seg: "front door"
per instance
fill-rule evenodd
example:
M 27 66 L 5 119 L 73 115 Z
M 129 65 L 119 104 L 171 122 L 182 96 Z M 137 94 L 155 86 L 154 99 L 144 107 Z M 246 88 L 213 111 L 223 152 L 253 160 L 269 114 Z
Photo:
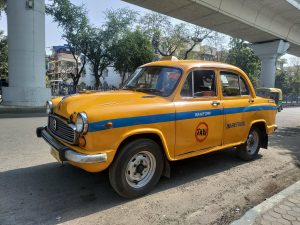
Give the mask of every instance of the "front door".
M 190 72 L 182 88 L 180 95 L 181 95 L 180 100 L 175 102 L 176 114 L 176 143 L 175 152 L 176 156 L 180 156 L 197 151 L 211 148 L 222 144 L 223 129 L 223 116 L 222 109 L 223 107 L 220 100 L 220 95 L 217 88 L 217 76 L 214 69 L 208 70 L 198 69 Z

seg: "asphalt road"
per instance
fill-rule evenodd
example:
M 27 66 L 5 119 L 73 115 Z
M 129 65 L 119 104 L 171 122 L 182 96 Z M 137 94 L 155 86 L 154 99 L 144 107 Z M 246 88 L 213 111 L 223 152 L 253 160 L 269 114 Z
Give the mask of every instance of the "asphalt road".
M 91 174 L 75 168 L 69 165 L 61 166 L 50 156 L 48 145 L 42 140 L 35 137 L 35 128 L 45 124 L 46 117 L 24 118 L 0 118 L 0 225 L 13 224 L 127 224 L 226 224 L 238 218 L 248 209 L 300 179 L 300 108 L 287 108 L 277 115 L 277 123 L 280 129 L 270 139 L 270 149 L 261 151 L 257 160 L 247 163 L 243 162 L 236 158 L 233 150 L 226 150 L 171 164 L 171 179 L 162 178 L 157 187 L 147 196 L 133 200 L 124 200 L 113 191 L 109 184 L 107 171 L 97 174 Z

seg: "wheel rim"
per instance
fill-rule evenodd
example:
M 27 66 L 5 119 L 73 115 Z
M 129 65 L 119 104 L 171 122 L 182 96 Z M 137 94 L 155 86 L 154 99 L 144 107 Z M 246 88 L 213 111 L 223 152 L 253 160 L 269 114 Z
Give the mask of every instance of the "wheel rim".
M 259 143 L 259 134 L 254 130 L 253 129 L 249 135 L 248 134 L 247 145 L 247 152 L 251 155 L 255 153 L 258 147 Z
M 129 185 L 134 188 L 141 188 L 148 184 L 149 182 L 152 178 L 155 172 L 156 168 L 156 160 L 154 156 L 151 152 L 145 151 L 141 151 L 133 156 L 129 161 L 126 168 L 125 174 L 126 180 Z

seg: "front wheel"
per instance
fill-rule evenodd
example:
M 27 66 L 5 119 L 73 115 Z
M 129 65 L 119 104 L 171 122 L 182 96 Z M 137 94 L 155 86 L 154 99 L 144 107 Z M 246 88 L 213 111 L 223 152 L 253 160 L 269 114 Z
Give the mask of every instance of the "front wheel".
M 162 173 L 164 164 L 162 152 L 161 147 L 157 143 L 152 140 L 148 139 L 137 139 L 137 140 L 130 142 L 123 147 L 119 152 L 109 170 L 109 176 L 110 182 L 115 191 L 120 195 L 126 198 L 134 198 L 145 194 L 149 192 L 156 185 L 160 178 Z
M 252 160 L 257 157 L 261 144 L 261 130 L 256 127 L 252 127 L 248 135 L 247 140 L 244 144 L 240 145 L 237 149 L 238 157 L 242 159 L 243 160 L 248 161 Z

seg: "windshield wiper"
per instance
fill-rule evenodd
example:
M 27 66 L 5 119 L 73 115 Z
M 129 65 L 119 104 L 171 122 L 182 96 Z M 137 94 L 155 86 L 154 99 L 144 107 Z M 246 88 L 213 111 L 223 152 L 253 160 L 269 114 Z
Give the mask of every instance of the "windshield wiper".
M 134 90 L 148 93 L 161 95 L 163 92 L 154 88 L 137 88 Z
M 124 90 L 134 90 L 135 92 L 136 88 L 135 86 L 125 86 L 121 89 Z

